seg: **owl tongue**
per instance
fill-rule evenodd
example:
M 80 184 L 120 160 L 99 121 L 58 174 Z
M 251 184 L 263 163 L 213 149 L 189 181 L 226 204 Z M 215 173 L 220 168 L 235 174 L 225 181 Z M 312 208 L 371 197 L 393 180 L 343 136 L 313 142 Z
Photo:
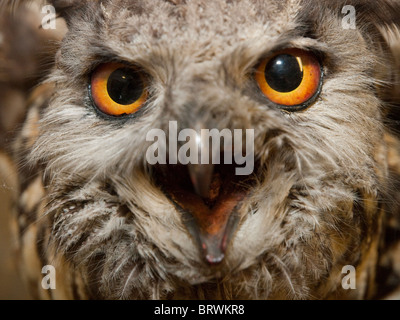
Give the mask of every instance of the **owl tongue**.
M 163 190 L 183 215 L 183 220 L 190 233 L 198 242 L 205 259 L 209 264 L 214 265 L 223 261 L 229 243 L 238 224 L 239 216 L 237 212 L 240 208 L 241 202 L 249 192 L 248 188 L 244 188 L 245 182 L 241 176 L 235 176 L 234 172 L 235 168 L 230 165 L 218 165 L 205 167 L 196 167 L 194 172 L 190 167 L 182 165 L 160 165 L 160 171 L 158 176 L 158 180 Z

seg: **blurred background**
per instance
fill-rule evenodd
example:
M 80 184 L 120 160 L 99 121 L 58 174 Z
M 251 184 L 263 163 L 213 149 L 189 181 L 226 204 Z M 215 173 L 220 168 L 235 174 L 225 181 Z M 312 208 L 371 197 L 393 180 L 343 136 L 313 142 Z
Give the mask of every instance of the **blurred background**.
M 0 156 L 0 213 L 0 300 L 8 299 L 28 299 L 29 297 L 26 290 L 19 277 L 13 256 L 13 251 L 14 245 L 10 231 L 11 221 L 11 208 L 13 199 L 13 195 L 16 189 L 15 178 L 14 174 L 12 173 L 13 169 L 7 158 L 2 153 Z
M 25 0 L 14 1 L 8 0 L 0 0 L 0 299 L 30 299 L 25 287 L 19 278 L 16 264 L 13 253 L 15 246 L 11 233 L 13 218 L 12 210 L 18 190 L 16 168 L 10 158 L 12 151 L 12 142 L 25 116 L 26 101 L 30 93 L 37 83 L 46 77 L 47 70 L 52 66 L 59 42 L 66 30 L 64 22 L 60 19 L 56 19 L 40 0 L 29 1 Z M 42 25 L 52 26 L 56 28 L 43 28 Z M 48 20 L 53 16 L 53 21 Z

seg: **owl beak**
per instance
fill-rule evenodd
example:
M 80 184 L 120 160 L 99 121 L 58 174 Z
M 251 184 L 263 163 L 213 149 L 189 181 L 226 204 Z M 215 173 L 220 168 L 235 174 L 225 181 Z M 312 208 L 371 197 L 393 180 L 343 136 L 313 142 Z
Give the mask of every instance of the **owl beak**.
M 190 178 L 196 194 L 205 199 L 209 198 L 210 188 L 213 176 L 214 168 L 214 164 L 198 164 L 200 165 L 187 164 Z
M 222 161 L 213 161 L 213 157 L 220 151 L 220 159 L 225 159 L 223 147 L 216 151 L 217 147 L 207 141 L 208 137 L 197 136 L 199 137 L 189 141 L 200 150 L 197 163 L 189 162 L 189 164 L 172 164 L 156 165 L 156 178 L 160 187 L 182 215 L 182 220 L 191 235 L 195 239 L 206 262 L 210 265 L 217 265 L 223 261 L 230 242 L 236 230 L 240 217 L 239 213 L 244 199 L 249 193 L 253 177 L 236 176 L 235 165 L 229 164 L 217 164 Z
M 159 165 L 158 170 L 157 180 L 161 188 L 182 215 L 182 220 L 189 232 L 196 241 L 205 260 L 210 265 L 217 265 L 223 261 L 230 242 L 237 228 L 239 220 L 239 211 L 243 200 L 249 192 L 249 188 L 243 186 L 247 184 L 241 177 L 235 176 L 235 168 L 231 165 Z
M 239 219 L 238 208 L 240 208 L 240 204 L 245 195 L 244 190 L 236 190 L 232 187 L 220 184 L 214 174 L 210 177 L 202 176 L 197 177 L 199 180 L 199 184 L 203 186 L 208 184 L 209 188 L 205 193 L 196 193 L 201 197 L 202 201 L 186 202 L 181 204 L 186 212 L 184 219 L 186 225 L 189 231 L 199 244 L 202 253 L 207 263 L 211 265 L 216 265 L 221 263 L 225 257 L 225 253 L 237 227 Z M 202 182 L 203 178 L 207 180 Z M 218 170 L 216 170 L 217 174 L 218 177 Z

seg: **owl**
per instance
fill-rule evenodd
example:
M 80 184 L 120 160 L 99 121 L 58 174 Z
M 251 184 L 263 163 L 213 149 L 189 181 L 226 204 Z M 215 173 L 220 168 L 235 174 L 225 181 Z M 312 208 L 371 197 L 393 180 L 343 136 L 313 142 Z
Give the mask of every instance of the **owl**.
M 23 121 L 10 134 L 14 137 L 2 147 L 8 151 L 20 178 L 14 213 L 15 254 L 22 278 L 26 281 L 34 298 L 55 299 L 372 299 L 390 297 L 400 286 L 400 146 L 398 125 L 400 118 L 400 2 L 396 0 L 363 1 L 271 0 L 51 0 L 36 7 L 38 12 L 45 3 L 56 14 L 46 22 L 56 24 L 56 29 L 27 25 L 25 29 L 41 35 L 41 40 L 30 44 L 43 57 L 34 65 L 35 75 L 24 88 Z M 2 13 L 12 21 L 20 10 L 33 10 L 26 1 L 14 2 L 14 9 L 4 4 Z M 17 57 L 21 43 L 8 49 L 8 59 L 33 60 L 34 50 Z M 46 286 L 44 269 L 54 271 L 54 286 Z M 7 64 L 9 78 L 19 68 Z M 6 114 L 9 107 L 2 98 L 0 108 Z

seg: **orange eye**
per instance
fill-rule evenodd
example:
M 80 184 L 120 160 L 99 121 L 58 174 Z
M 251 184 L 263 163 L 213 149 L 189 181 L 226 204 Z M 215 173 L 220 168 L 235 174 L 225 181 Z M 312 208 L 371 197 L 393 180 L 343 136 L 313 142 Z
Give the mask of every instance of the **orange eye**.
M 134 67 L 119 63 L 106 63 L 99 66 L 93 73 L 91 79 L 91 96 L 94 103 L 99 110 L 108 115 L 115 116 L 121 116 L 136 113 L 146 101 L 148 94 L 146 87 L 146 81 L 145 77 L 141 71 Z
M 311 104 L 318 95 L 320 91 L 322 76 L 321 65 L 315 56 L 310 52 L 297 49 L 289 49 L 277 53 L 271 58 L 265 60 L 259 65 L 255 74 L 255 78 L 263 94 L 271 101 L 279 105 L 284 109 L 288 111 L 297 111 L 305 109 L 310 104 Z

